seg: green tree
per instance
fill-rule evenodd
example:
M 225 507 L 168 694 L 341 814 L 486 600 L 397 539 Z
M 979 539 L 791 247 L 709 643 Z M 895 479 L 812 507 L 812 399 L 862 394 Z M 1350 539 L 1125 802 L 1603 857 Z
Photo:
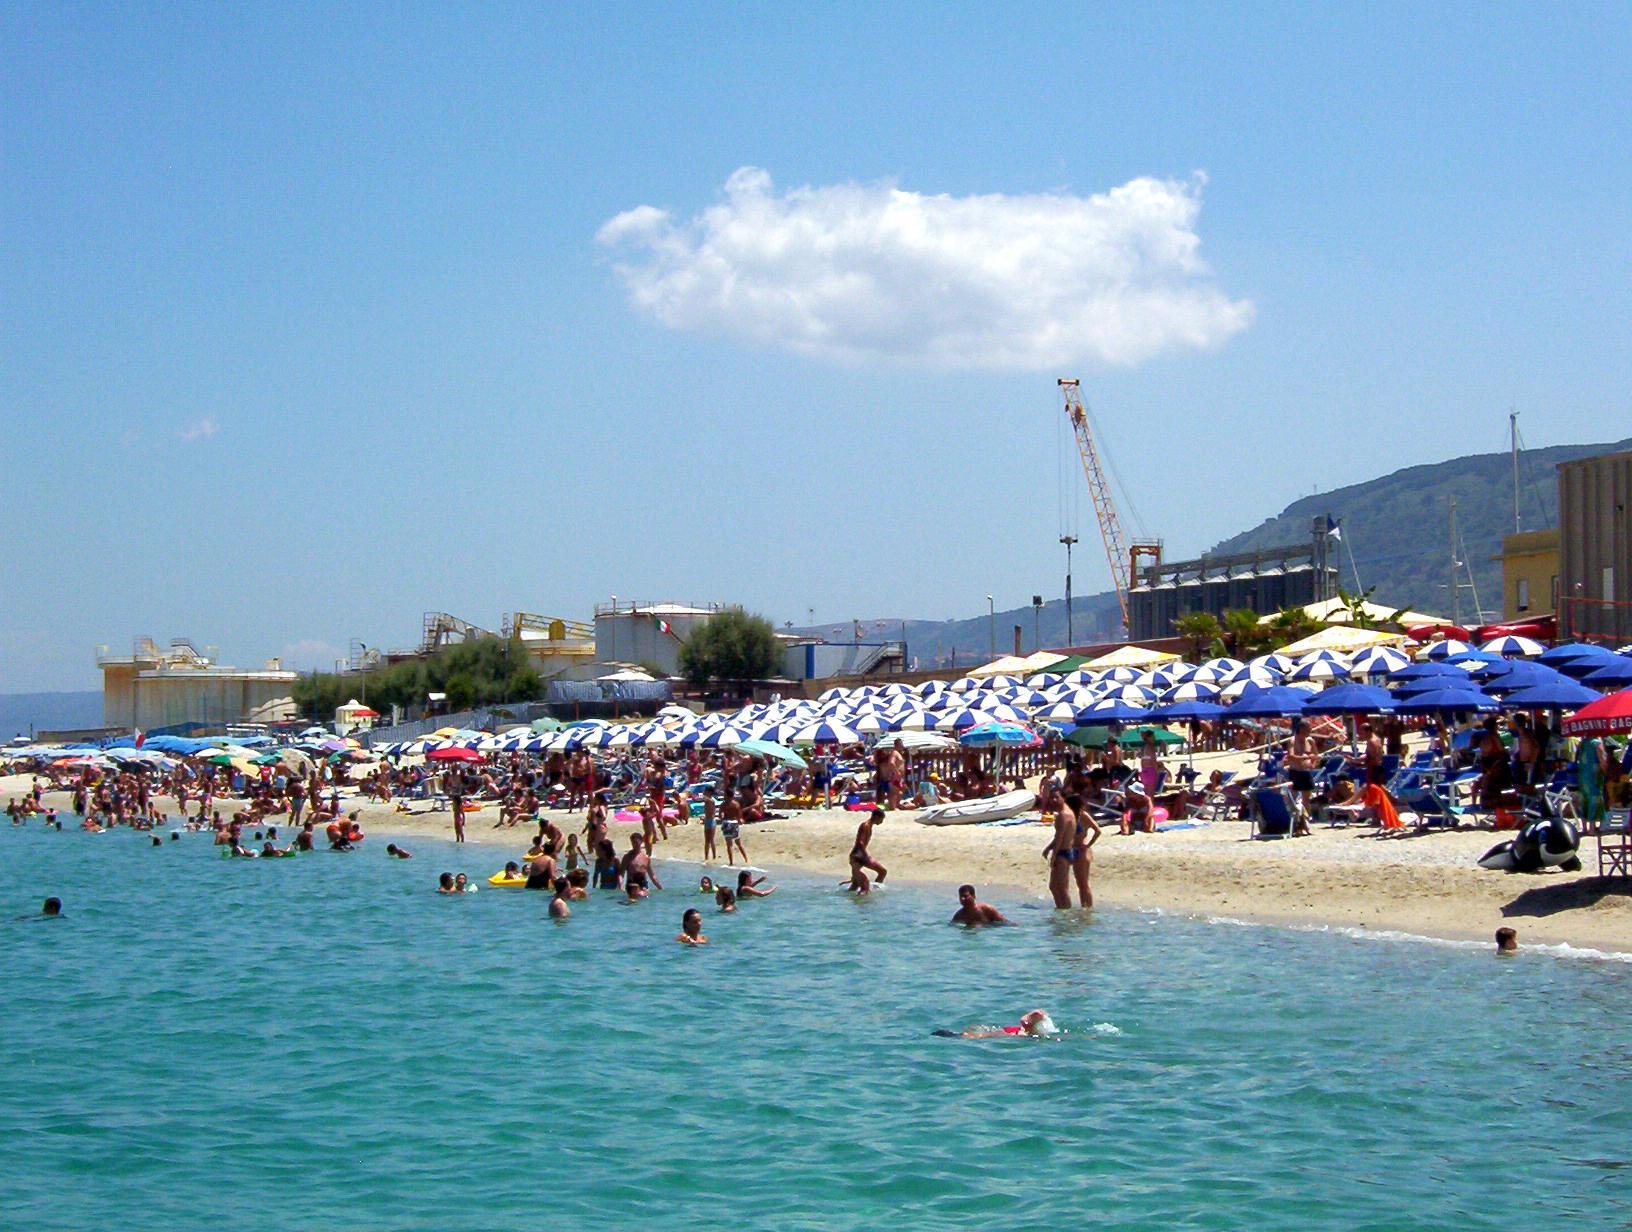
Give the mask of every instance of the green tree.
M 1205 656 L 1207 648 L 1218 639 L 1222 630 L 1217 618 L 1207 612 L 1192 612 L 1180 616 L 1173 621 L 1176 633 L 1188 643 L 1192 661 L 1197 661 Z
M 728 609 L 718 613 L 692 630 L 680 647 L 678 660 L 681 673 L 692 682 L 758 680 L 781 674 L 784 654 L 770 621 L 738 609 Z
M 1323 626 L 1301 607 L 1290 607 L 1276 613 L 1267 626 L 1270 635 L 1265 645 L 1279 648 L 1291 644 L 1315 633 Z
M 1267 630 L 1265 626 L 1261 624 L 1259 614 L 1249 607 L 1225 610 L 1222 621 L 1222 639 L 1229 654 L 1235 658 L 1246 659 L 1256 654 L 1264 644 Z
M 415 658 L 359 674 L 316 673 L 299 679 L 291 694 L 303 714 L 320 722 L 331 719 L 335 708 L 353 696 L 366 696 L 373 707 L 383 710 L 395 705 L 405 708 L 424 706 L 429 692 L 447 692 L 449 709 L 466 709 L 474 705 L 535 700 L 543 694 L 543 683 L 523 645 L 495 637 L 468 641 L 444 647 L 425 659 Z

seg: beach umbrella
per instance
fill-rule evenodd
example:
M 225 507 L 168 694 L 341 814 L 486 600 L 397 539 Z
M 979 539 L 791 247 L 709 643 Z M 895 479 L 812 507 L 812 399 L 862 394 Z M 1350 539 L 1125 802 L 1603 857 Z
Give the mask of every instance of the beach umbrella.
M 1430 644 L 1424 653 L 1425 657 L 1430 660 L 1445 660 L 1454 655 L 1465 653 L 1473 649 L 1468 643 L 1452 638 Z
M 1632 658 L 1617 655 L 1599 665 L 1590 673 L 1582 678 L 1582 683 L 1603 690 L 1624 688 L 1632 684 Z
M 484 761 L 483 754 L 473 749 L 460 746 L 445 746 L 429 750 L 425 755 L 428 760 L 442 762 L 457 762 L 478 763 Z
M 1201 682 L 1192 681 L 1176 685 L 1163 694 L 1160 700 L 1164 705 L 1192 701 L 1210 701 L 1218 697 L 1220 690 L 1218 686 Z
M 883 715 L 875 712 L 859 716 L 851 725 L 860 735 L 876 735 L 895 730 L 893 720 Z
M 1144 717 L 1154 721 L 1190 721 L 1211 720 L 1223 717 L 1227 711 L 1226 707 L 1210 701 L 1201 699 L 1188 699 L 1161 706 L 1146 712 Z
M 1084 708 L 1067 701 L 1062 700 L 1037 710 L 1033 714 L 1034 720 L 1070 723 L 1074 721 L 1078 710 Z
M 967 747 L 994 747 L 999 745 L 1028 746 L 1040 743 L 1040 736 L 1032 729 L 1022 724 L 999 722 L 989 722 L 971 727 L 958 737 L 958 742 Z
M 809 725 L 793 735 L 791 742 L 797 744 L 840 745 L 860 743 L 862 738 L 854 729 L 827 719 Z
M 1376 714 L 1390 713 L 1395 701 L 1386 690 L 1374 686 L 1350 683 L 1336 686 L 1308 698 L 1303 707 L 1303 713 L 1317 715 Z
M 1632 732 L 1632 689 L 1626 689 L 1605 696 L 1583 707 L 1562 721 L 1561 732 L 1567 736 L 1585 736 Z
M 1131 684 L 1137 680 L 1139 673 L 1128 667 L 1116 667 L 1103 671 L 1100 675 L 1100 679 L 1120 684 Z
M 1580 659 L 1595 659 L 1614 653 L 1607 648 L 1595 643 L 1576 642 L 1556 645 L 1544 651 L 1538 658 L 1539 663 L 1564 670 L 1565 664 Z
M 778 763 L 800 769 L 807 768 L 808 763 L 795 751 L 779 743 L 765 740 L 747 740 L 737 746 L 739 752 L 757 755 Z
M 1283 717 L 1302 713 L 1305 701 L 1311 696 L 1306 691 L 1286 686 L 1272 686 L 1244 694 L 1227 708 L 1223 717 L 1230 719 L 1249 718 Z
M 1045 689 L 1064 682 L 1064 675 L 1044 671 L 1030 675 L 1027 679 L 1028 686 L 1037 689 Z
M 1426 661 L 1409 664 L 1391 673 L 1390 677 L 1391 681 L 1405 681 L 1425 679 L 1466 680 L 1467 671 L 1454 665 L 1437 661 Z
M 1105 726 L 1140 720 L 1148 714 L 1148 708 L 1142 705 L 1135 705 L 1116 699 L 1102 699 L 1078 712 L 1075 720 L 1078 726 Z
M 1574 709 L 1585 706 L 1597 700 L 1600 695 L 1593 690 L 1561 676 L 1558 681 L 1533 685 L 1506 694 L 1502 699 L 1502 708 L 1512 710 L 1549 709 Z
M 1136 685 L 1124 685 L 1107 690 L 1102 696 L 1102 700 L 1120 701 L 1140 705 L 1148 705 L 1154 702 L 1156 696 L 1153 691 Z
M 1514 635 L 1505 635 L 1488 640 L 1481 648 L 1484 653 L 1500 655 L 1505 658 L 1533 658 L 1542 654 L 1545 648 L 1542 644 L 1532 639 Z
M 1363 676 L 1384 675 L 1409 667 L 1411 661 L 1407 655 L 1392 647 L 1374 646 L 1362 650 L 1356 653 L 1350 663 L 1351 674 Z
M 1184 743 L 1184 737 L 1159 726 L 1143 725 L 1124 730 L 1117 738 L 1117 742 L 1124 746 L 1136 746 L 1143 743 L 1144 735 L 1149 734 L 1158 745 L 1168 746 Z
M 738 746 L 745 740 L 754 739 L 754 734 L 750 731 L 729 723 L 705 733 L 697 742 L 700 747 L 713 748 Z
M 1326 662 L 1336 664 L 1346 668 L 1349 661 L 1348 655 L 1329 649 L 1324 648 L 1311 651 L 1299 656 L 1293 669 L 1317 662 Z
M 1481 665 L 1471 675 L 1474 680 L 1480 681 L 1483 688 L 1490 692 L 1511 691 L 1534 685 L 1564 681 L 1570 679 L 1554 668 L 1529 660 L 1505 660 L 1498 664 Z
M 1283 676 L 1296 666 L 1295 662 L 1287 656 L 1278 652 L 1274 652 L 1260 656 L 1249 661 L 1249 666 L 1259 667 Z
M 1342 662 L 1326 659 L 1303 661 L 1285 678 L 1292 681 L 1329 681 L 1347 678 L 1350 674 L 1348 669 Z
M 1422 691 L 1393 701 L 1394 713 L 1405 715 L 1444 715 L 1495 711 L 1498 707 L 1497 700 L 1471 687 L 1445 686 Z

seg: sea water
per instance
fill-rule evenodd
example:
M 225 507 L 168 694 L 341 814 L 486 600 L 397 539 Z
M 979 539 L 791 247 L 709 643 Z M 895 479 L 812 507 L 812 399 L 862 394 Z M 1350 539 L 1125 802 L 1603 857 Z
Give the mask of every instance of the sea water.
M 1632 1216 L 1632 966 L 1224 924 L 1122 912 L 1060 913 L 1005 899 L 1015 927 L 970 932 L 949 927 L 950 895 L 895 887 L 858 902 L 827 880 L 797 880 L 725 917 L 696 891 L 696 867 L 659 864 L 669 888 L 637 906 L 603 894 L 552 924 L 543 894 L 489 889 L 454 898 L 433 893 L 437 872 L 459 868 L 482 880 L 499 862 L 486 852 L 421 841 L 411 861 L 388 861 L 377 838 L 357 852 L 260 861 L 222 859 L 200 834 L 152 847 L 145 836 L 0 830 L 2 1226 L 21 1229 L 331 1229 L 746 1228 L 1493 1229 L 1624 1227 Z M 1067 1032 L 1055 1041 L 941 1039 L 935 1029 L 1010 1022 L 1039 1005 Z M 674 942 L 683 908 L 701 908 L 710 945 L 694 950 Z M 65 899 L 63 920 L 22 920 L 49 892 Z

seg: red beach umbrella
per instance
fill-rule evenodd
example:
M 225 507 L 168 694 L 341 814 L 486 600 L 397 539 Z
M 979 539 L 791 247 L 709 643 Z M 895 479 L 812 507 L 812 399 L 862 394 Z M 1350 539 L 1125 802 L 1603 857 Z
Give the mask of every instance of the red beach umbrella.
M 1600 698 L 1565 718 L 1561 725 L 1562 733 L 1569 736 L 1602 735 L 1606 734 L 1632 732 L 1632 689 L 1626 689 Z
M 444 761 L 479 762 L 484 761 L 484 755 L 473 749 L 461 747 L 444 747 L 431 750 L 425 754 L 427 760 Z

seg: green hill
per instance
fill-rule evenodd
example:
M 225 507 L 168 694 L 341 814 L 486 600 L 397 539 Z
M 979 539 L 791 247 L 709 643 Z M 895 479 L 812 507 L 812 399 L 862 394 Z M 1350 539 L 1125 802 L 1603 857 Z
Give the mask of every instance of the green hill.
M 1455 498 L 1458 531 L 1472 569 L 1480 605 L 1489 619 L 1498 619 L 1501 602 L 1499 551 L 1502 537 L 1513 530 L 1511 455 L 1491 452 L 1406 468 L 1382 477 L 1295 501 L 1254 529 L 1221 541 L 1210 551 L 1223 554 L 1306 540 L 1314 516 L 1328 514 L 1341 524 L 1342 543 L 1334 546 L 1333 563 L 1339 565 L 1341 585 L 1354 590 L 1357 570 L 1362 589 L 1375 587 L 1375 599 L 1381 603 L 1441 614 L 1449 611 L 1449 500 Z M 1557 464 L 1578 458 L 1632 448 L 1632 439 L 1608 444 L 1561 446 L 1527 451 L 1520 455 L 1520 512 L 1523 529 L 1537 531 L 1557 524 Z M 1472 606 L 1464 591 L 1463 614 Z

